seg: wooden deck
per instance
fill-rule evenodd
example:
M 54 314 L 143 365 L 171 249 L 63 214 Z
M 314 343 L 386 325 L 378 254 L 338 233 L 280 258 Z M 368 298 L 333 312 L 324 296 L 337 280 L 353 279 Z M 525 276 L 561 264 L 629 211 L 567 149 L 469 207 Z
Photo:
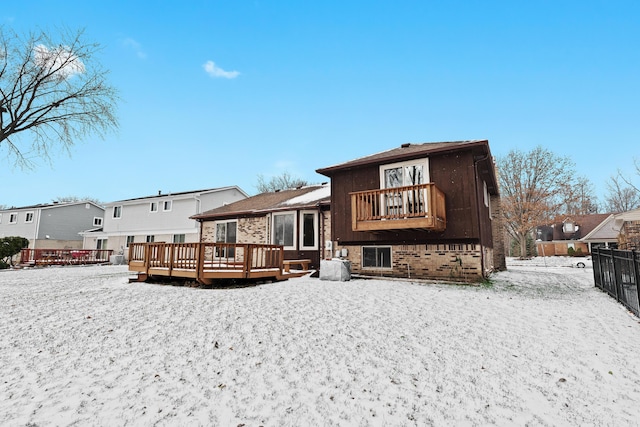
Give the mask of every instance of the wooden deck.
M 21 259 L 20 264 L 26 266 L 71 265 L 97 264 L 109 262 L 110 257 L 114 251 L 110 250 L 85 249 L 21 249 Z
M 211 285 L 215 279 L 267 279 L 282 280 L 292 277 L 297 277 L 308 273 L 285 272 L 283 266 L 284 247 L 277 245 L 243 244 L 211 243 L 132 243 L 129 248 L 129 259 L 128 263 L 130 271 L 138 272 L 138 281 L 144 281 L 153 276 L 159 276 L 192 279 L 203 285 Z

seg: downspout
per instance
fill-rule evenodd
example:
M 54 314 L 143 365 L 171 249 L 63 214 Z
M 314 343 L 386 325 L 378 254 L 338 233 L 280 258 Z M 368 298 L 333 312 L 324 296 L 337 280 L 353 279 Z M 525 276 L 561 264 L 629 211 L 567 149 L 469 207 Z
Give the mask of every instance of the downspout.
M 321 261 L 326 258 L 325 257 L 325 235 L 324 224 L 325 218 L 324 213 L 321 208 L 320 204 L 319 202 L 317 206 L 318 208 L 320 224 L 320 244 L 319 251 L 320 257 L 319 261 Z
M 34 233 L 34 240 L 33 249 L 37 248 L 36 247 L 36 244 L 38 237 L 40 225 L 41 215 L 42 209 L 37 209 L 37 213 L 38 219 L 37 217 L 36 225 Z
M 480 201 L 478 197 L 479 190 L 478 183 L 478 172 L 477 165 L 479 161 L 483 161 L 488 159 L 489 155 L 487 153 L 485 156 L 479 159 L 474 158 L 473 162 L 474 168 L 474 178 L 476 193 L 476 212 L 478 224 L 479 238 L 481 250 L 481 268 L 482 278 L 486 278 L 485 273 L 485 265 L 484 246 L 482 242 L 482 233 L 481 220 Z M 487 201 L 490 203 L 490 200 Z

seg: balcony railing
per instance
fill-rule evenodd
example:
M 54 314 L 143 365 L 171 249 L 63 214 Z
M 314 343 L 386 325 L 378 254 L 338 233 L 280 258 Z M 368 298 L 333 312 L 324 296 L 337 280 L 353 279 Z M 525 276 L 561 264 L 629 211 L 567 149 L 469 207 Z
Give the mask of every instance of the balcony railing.
M 445 194 L 432 183 L 419 185 L 362 191 L 351 193 L 352 217 L 352 231 L 378 231 L 404 229 L 424 229 L 436 231 L 443 231 L 446 227 Z

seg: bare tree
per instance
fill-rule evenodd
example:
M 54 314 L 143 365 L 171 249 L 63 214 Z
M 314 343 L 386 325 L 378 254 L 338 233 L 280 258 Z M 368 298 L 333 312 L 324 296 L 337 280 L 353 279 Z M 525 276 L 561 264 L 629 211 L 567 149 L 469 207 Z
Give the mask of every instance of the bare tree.
M 12 31 L 0 26 L 0 148 L 5 147 L 20 166 L 30 166 L 33 156 L 49 158 L 49 152 L 56 145 L 67 150 L 77 141 L 91 135 L 103 137 L 109 131 L 116 129 L 118 125 L 114 108 L 118 99 L 116 90 L 107 83 L 107 73 L 94 57 L 100 49 L 100 44 L 84 42 L 82 30 L 74 33 L 64 29 L 54 38 L 42 30 L 23 37 Z
M 506 228 L 509 233 L 520 244 L 520 255 L 524 257 L 527 253 L 526 247 L 527 237 L 534 228 L 546 222 L 560 212 L 566 203 L 565 194 L 566 185 L 572 185 L 574 173 L 574 164 L 567 158 L 556 155 L 540 146 L 527 153 L 517 150 L 512 150 L 504 158 L 499 158 L 497 162 L 500 180 L 500 185 L 502 208 Z
M 626 183 L 628 187 L 629 187 L 637 193 L 640 194 L 640 186 L 634 184 L 631 179 L 630 179 L 628 174 L 624 174 L 619 170 L 618 172 L 618 176 L 622 181 Z M 636 176 L 640 177 L 640 162 L 636 157 L 634 160 L 634 164 L 635 174 Z
M 597 213 L 599 208 L 598 205 L 598 200 L 593 185 L 587 177 L 579 176 L 572 181 L 567 183 L 561 190 L 561 194 L 564 200 L 564 205 L 560 213 L 564 213 L 574 215 L 584 215 Z
M 258 181 L 256 185 L 258 192 L 262 193 L 295 188 L 308 185 L 308 182 L 302 179 L 293 176 L 288 172 L 284 171 L 281 175 L 273 176 L 268 182 L 263 175 L 258 175 Z
M 623 179 L 619 173 L 617 176 L 612 176 L 607 183 L 608 194 L 605 201 L 607 211 L 619 213 L 634 209 L 640 207 L 640 191 L 631 185 L 627 184 L 627 180 Z

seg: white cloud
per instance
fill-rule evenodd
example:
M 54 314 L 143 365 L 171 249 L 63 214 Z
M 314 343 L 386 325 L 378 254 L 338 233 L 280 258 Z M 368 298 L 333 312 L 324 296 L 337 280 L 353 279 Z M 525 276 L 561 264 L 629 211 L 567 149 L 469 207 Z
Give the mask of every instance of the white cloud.
M 136 41 L 135 39 L 131 38 L 127 37 L 129 38 L 125 38 L 122 42 L 123 45 L 128 48 L 133 49 L 137 56 L 141 59 L 146 59 L 147 55 L 146 54 L 143 50 L 141 44 Z
M 49 73 L 52 73 L 56 79 L 64 80 L 76 74 L 80 74 L 85 72 L 85 67 L 82 61 L 66 46 L 61 46 L 51 49 L 41 44 L 34 47 L 34 61 L 36 65 L 44 69 Z
M 214 78 L 218 78 L 218 77 L 230 79 L 236 78 L 240 73 L 237 71 L 226 71 L 219 67 L 217 67 L 213 61 L 209 60 L 203 66 L 206 72 L 210 76 Z

